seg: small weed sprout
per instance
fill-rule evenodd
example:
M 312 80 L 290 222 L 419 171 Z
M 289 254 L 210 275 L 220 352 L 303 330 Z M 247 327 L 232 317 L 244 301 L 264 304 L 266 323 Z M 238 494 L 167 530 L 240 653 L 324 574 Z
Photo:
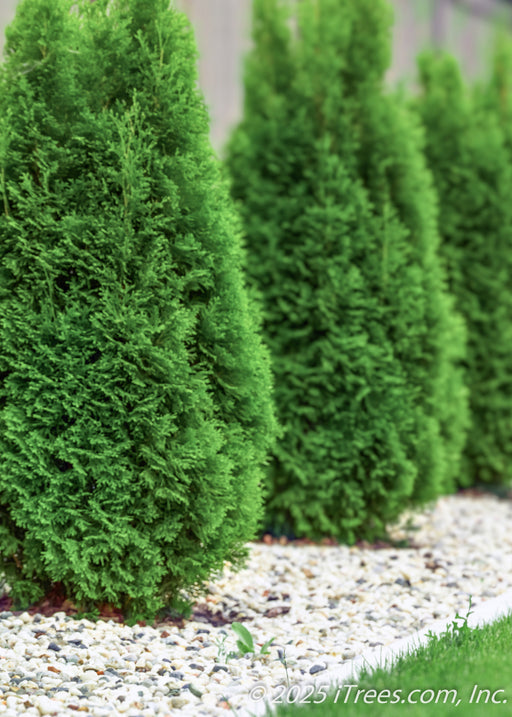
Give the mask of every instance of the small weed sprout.
M 283 665 L 285 669 L 287 686 L 289 689 L 290 685 L 288 671 L 288 664 L 286 656 L 285 648 L 281 649 L 282 648 L 278 648 L 277 653 L 278 651 L 278 661 Z
M 215 641 L 215 644 L 218 650 L 217 658 L 217 662 L 227 662 L 227 659 L 229 659 L 225 645 L 228 636 L 226 632 L 224 632 L 221 639 L 219 636 Z
M 239 651 L 239 655 L 242 656 L 249 653 L 256 655 L 266 655 L 270 654 L 269 647 L 275 639 L 275 637 L 270 638 L 260 649 L 259 653 L 257 652 L 253 637 L 249 630 L 245 626 L 238 622 L 233 622 L 231 626 L 238 638 L 236 643 Z
M 471 610 L 472 604 L 472 597 L 470 594 L 469 599 L 469 604 L 467 612 L 465 616 L 462 616 L 457 612 L 454 619 L 448 627 L 447 630 L 440 635 L 441 638 L 452 637 L 452 639 L 458 643 L 463 642 L 471 631 L 468 625 L 468 618 L 474 612 Z M 427 633 L 430 640 L 434 640 L 436 638 L 435 634 L 430 631 Z M 460 625 L 458 621 L 462 621 Z
M 469 599 L 469 604 L 467 613 L 464 617 L 456 613 L 455 619 L 452 622 L 451 629 L 453 636 L 462 639 L 464 639 L 470 631 L 470 629 L 468 626 L 468 618 L 474 612 L 471 610 L 472 604 L 472 597 L 470 594 Z M 458 620 L 463 621 L 459 626 Z

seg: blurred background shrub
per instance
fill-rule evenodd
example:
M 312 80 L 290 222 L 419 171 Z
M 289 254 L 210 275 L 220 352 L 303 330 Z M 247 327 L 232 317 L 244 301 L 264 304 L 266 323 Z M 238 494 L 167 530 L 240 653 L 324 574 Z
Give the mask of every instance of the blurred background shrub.
M 425 45 L 433 43 L 451 52 L 460 62 L 465 73 L 472 77 L 481 75 L 487 66 L 487 52 L 494 33 L 493 22 L 512 27 L 512 2 L 508 0 L 390 0 L 395 16 L 393 32 L 393 56 L 388 80 L 405 79 L 413 84 L 416 77 L 416 55 Z M 201 84 L 212 114 L 212 140 L 218 148 L 223 147 L 229 128 L 240 119 L 242 103 L 242 58 L 250 46 L 251 0 L 176 0 L 177 6 L 187 12 L 194 26 L 201 56 L 200 65 Z M 5 27 L 13 18 L 18 0 L 0 0 L 0 48 L 2 47 Z

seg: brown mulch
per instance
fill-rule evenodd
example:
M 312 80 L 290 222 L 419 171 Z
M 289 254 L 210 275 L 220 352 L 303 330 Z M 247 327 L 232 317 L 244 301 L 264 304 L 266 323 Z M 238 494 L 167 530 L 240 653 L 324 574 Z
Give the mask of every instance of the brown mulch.
M 63 591 L 62 583 L 56 583 L 43 599 L 23 610 L 13 610 L 13 600 L 7 595 L 0 597 L 0 612 L 9 611 L 18 616 L 25 612 L 31 615 L 38 614 L 49 618 L 58 612 L 62 612 L 69 616 L 75 616 L 79 613 L 79 609 L 71 600 L 67 599 Z M 183 628 L 188 621 L 194 621 L 211 625 L 215 627 L 227 625 L 235 621 L 243 622 L 250 619 L 243 615 L 239 615 L 236 610 L 232 610 L 226 615 L 210 610 L 205 604 L 199 604 L 193 609 L 189 618 L 179 617 L 168 615 L 153 621 L 152 626 L 176 626 Z M 110 604 L 102 603 L 97 606 L 99 613 L 99 619 L 113 621 L 122 624 L 126 623 L 123 612 Z M 142 627 L 148 624 L 142 620 L 135 623 Z
M 11 611 L 15 616 L 25 612 L 31 615 L 39 614 L 45 617 L 51 617 L 57 612 L 63 612 L 69 616 L 77 615 L 79 611 L 76 605 L 65 597 L 62 583 L 55 583 L 50 591 L 46 594 L 44 598 L 24 610 L 14 610 L 12 600 L 9 596 L 5 595 L 0 598 L 0 611 Z M 111 619 L 117 622 L 124 622 L 124 617 L 121 611 L 107 604 L 101 604 L 99 607 L 101 618 L 106 620 Z

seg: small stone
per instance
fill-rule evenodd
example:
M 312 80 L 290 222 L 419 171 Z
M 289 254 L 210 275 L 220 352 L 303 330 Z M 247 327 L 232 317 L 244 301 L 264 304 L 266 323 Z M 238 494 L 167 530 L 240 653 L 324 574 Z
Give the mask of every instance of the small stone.
M 215 673 L 221 671 L 227 672 L 229 671 L 227 666 L 223 665 L 214 665 L 212 672 Z
M 115 677 L 120 678 L 120 674 L 114 669 L 110 667 L 107 667 L 105 671 L 105 673 L 107 673 L 111 674 Z
M 92 713 L 93 717 L 108 717 L 112 714 L 113 710 L 113 708 L 109 707 L 97 706 L 92 709 Z
M 56 643 L 52 641 L 52 642 L 49 643 L 48 648 L 50 650 L 58 652 L 61 651 L 61 647 Z
M 397 584 L 402 587 L 411 587 L 411 584 L 409 580 L 403 578 L 399 578 L 395 580 L 395 584 Z
M 84 672 L 83 672 L 81 676 L 82 683 L 83 682 L 87 682 L 89 683 L 94 682 L 98 682 L 99 678 L 95 670 L 88 670 Z
M 46 630 L 44 630 L 37 626 L 32 626 L 31 628 L 31 632 L 35 633 L 37 638 L 38 637 L 47 634 Z
M 312 675 L 325 670 L 327 669 L 327 665 L 323 665 L 315 664 L 310 668 L 309 673 Z
M 189 704 L 189 700 L 185 699 L 181 697 L 172 697 L 170 701 L 171 703 L 172 708 L 179 709 Z
M 131 704 L 129 700 L 125 700 L 127 701 L 121 701 L 117 704 L 116 705 L 116 711 L 120 713 L 128 712 L 131 708 Z
M 201 698 L 203 693 L 197 688 L 194 685 L 190 684 L 186 685 L 186 686 L 190 692 L 190 693 L 199 698 Z
M 218 701 L 218 697 L 215 695 L 211 693 L 206 693 L 202 696 L 201 700 L 204 705 L 210 709 L 215 709 L 217 705 Z
M 50 715 L 63 710 L 64 706 L 62 703 L 44 696 L 40 696 L 34 701 L 35 705 L 38 709 L 40 714 L 45 715 Z

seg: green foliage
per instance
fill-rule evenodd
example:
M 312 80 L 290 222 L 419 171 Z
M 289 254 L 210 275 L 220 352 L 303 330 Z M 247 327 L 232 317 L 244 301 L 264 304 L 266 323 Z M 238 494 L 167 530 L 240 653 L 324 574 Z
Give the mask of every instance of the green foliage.
M 232 650 L 228 651 L 226 644 L 228 637 L 228 633 L 223 630 L 222 638 L 218 637 L 215 642 L 218 650 L 217 661 L 223 661 L 227 663 L 230 659 L 240 658 L 250 653 L 255 657 L 263 657 L 270 654 L 270 648 L 276 637 L 272 637 L 263 644 L 258 651 L 252 634 L 244 625 L 238 622 L 233 622 L 231 626 L 232 630 L 236 637 L 236 641 L 237 651 Z
M 285 670 L 287 688 L 288 687 L 289 689 L 290 685 L 288 667 L 297 663 L 294 661 L 289 661 L 286 655 L 286 648 L 278 648 L 277 653 L 278 651 L 278 656 L 277 660 L 281 663 Z
M 196 84 L 195 45 L 185 18 L 162 0 L 99 0 L 77 4 L 70 0 L 23 0 L 7 34 L 6 57 L 0 76 L 0 170 L 3 207 L 0 223 L 0 552 L 13 597 L 20 605 L 39 599 L 54 582 L 61 582 L 70 598 L 87 607 L 104 601 L 121 608 L 126 615 L 150 616 L 177 597 L 182 587 L 193 591 L 227 560 L 241 565 L 261 516 L 262 467 L 275 432 L 269 362 L 258 333 L 258 314 L 248 299 L 242 269 L 244 260 L 236 216 L 209 143 L 207 114 Z
M 357 537 L 376 537 L 410 500 L 426 500 L 454 487 L 467 420 L 466 396 L 459 365 L 464 352 L 464 326 L 454 313 L 438 258 L 435 197 L 421 151 L 421 133 L 401 100 L 383 94 L 383 76 L 389 63 L 391 18 L 388 5 L 380 0 L 301 0 L 297 5 L 278 0 L 254 0 L 254 47 L 247 61 L 244 119 L 229 142 L 227 163 L 232 179 L 232 195 L 239 201 L 247 237 L 249 273 L 263 303 L 265 338 L 271 349 L 276 380 L 276 403 L 285 434 L 275 449 L 270 478 L 267 523 L 271 529 L 316 537 L 329 534 L 351 542 Z
M 247 653 L 254 653 L 255 651 L 253 638 L 250 632 L 245 626 L 238 622 L 234 622 L 231 626 L 238 638 L 236 642 L 238 648 L 241 654 L 243 655 Z
M 512 41 L 508 32 L 502 30 L 494 37 L 490 79 L 484 83 L 478 83 L 475 88 L 475 92 L 478 102 L 483 104 L 487 109 L 498 114 L 508 151 L 512 153 Z
M 442 640 L 449 640 L 452 645 L 461 645 L 465 643 L 469 637 L 471 632 L 471 629 L 468 624 L 468 620 L 470 616 L 474 611 L 471 610 L 472 604 L 472 597 L 470 594 L 469 599 L 469 605 L 466 615 L 462 616 L 457 612 L 453 621 L 439 637 L 431 631 L 428 632 L 428 636 L 431 641 Z
M 468 329 L 467 380 L 470 392 L 471 425 L 464 457 L 463 475 L 466 482 L 509 483 L 512 476 L 512 367 L 510 363 L 512 348 L 512 286 L 510 282 L 512 271 L 512 166 L 508 152 L 506 135 L 502 130 L 496 109 L 488 106 L 482 95 L 472 95 L 465 86 L 455 60 L 448 56 L 426 53 L 419 60 L 422 93 L 415 104 L 426 129 L 426 157 L 434 175 L 439 197 L 439 225 L 442 238 L 441 252 L 446 264 L 451 290 L 456 298 L 458 310 L 465 316 Z
M 231 653 L 228 652 L 225 642 L 226 643 L 228 636 L 226 631 L 222 636 L 215 639 L 215 644 L 218 650 L 217 659 L 216 657 L 217 662 L 227 662 L 231 656 Z
M 275 636 L 266 641 L 261 647 L 259 653 L 256 649 L 253 637 L 249 630 L 242 624 L 238 622 L 233 622 L 231 626 L 238 638 L 236 642 L 240 655 L 244 655 L 248 653 L 266 655 L 270 653 L 269 648 L 272 643 L 275 639 Z

